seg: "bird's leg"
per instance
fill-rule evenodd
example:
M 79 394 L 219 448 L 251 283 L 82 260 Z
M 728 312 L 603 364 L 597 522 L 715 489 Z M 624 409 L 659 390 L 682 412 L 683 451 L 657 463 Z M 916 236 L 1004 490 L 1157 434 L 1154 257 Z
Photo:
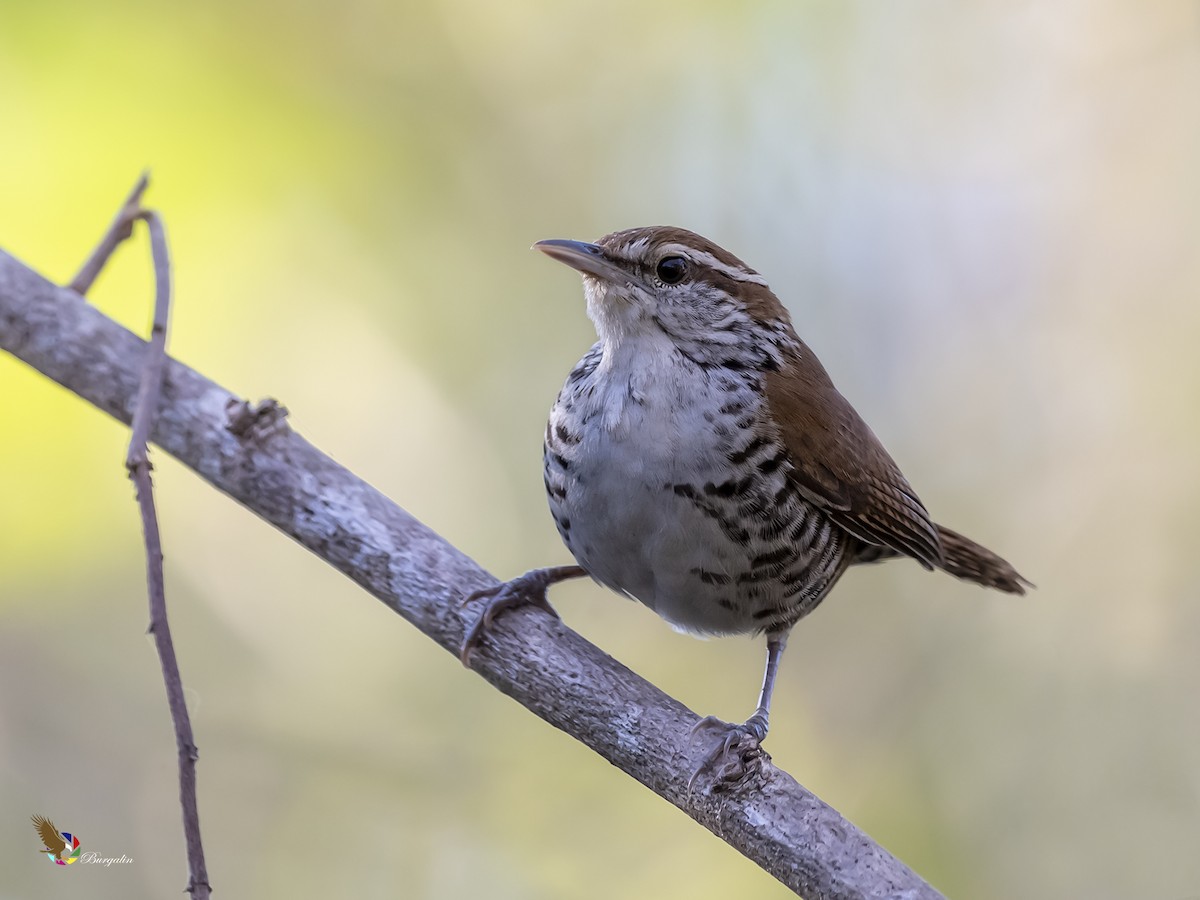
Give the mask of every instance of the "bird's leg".
M 716 784 L 736 782 L 747 776 L 763 753 L 761 746 L 769 730 L 769 716 L 771 701 L 781 658 L 787 642 L 788 631 L 767 635 L 767 658 L 758 705 L 753 715 L 742 724 L 731 724 L 712 716 L 701 719 L 692 730 L 693 739 L 700 731 L 716 731 L 718 739 L 713 748 L 696 769 L 689 780 L 689 791 L 702 771 L 712 768 Z
M 499 614 L 506 610 L 524 605 L 538 606 L 557 618 L 557 613 L 549 604 L 546 594 L 551 585 L 568 579 L 585 576 L 587 571 L 577 565 L 566 565 L 532 570 L 507 582 L 473 592 L 462 601 L 464 605 L 479 599 L 487 599 L 487 605 L 465 635 L 460 650 L 460 659 L 465 666 L 470 666 L 470 653 L 481 641 L 483 636 Z
M 770 707 L 781 658 L 787 642 L 788 632 L 769 635 L 767 641 L 767 658 L 759 700 L 756 710 L 743 727 L 752 730 L 756 738 L 760 742 L 765 739 L 769 726 L 769 717 Z

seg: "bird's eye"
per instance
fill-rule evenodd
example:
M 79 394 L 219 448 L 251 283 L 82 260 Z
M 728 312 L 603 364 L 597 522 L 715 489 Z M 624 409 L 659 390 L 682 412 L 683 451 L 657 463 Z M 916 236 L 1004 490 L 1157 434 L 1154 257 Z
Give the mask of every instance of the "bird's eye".
M 677 284 L 684 279 L 687 269 L 687 261 L 681 256 L 667 256 L 658 262 L 655 272 L 658 278 L 666 284 L 671 285 Z

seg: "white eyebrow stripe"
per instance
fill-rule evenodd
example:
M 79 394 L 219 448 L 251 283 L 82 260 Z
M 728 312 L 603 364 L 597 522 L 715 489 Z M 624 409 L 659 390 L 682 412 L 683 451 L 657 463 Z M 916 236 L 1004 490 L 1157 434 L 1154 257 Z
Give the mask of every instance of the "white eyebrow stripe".
M 756 284 L 766 287 L 767 283 L 761 275 L 749 271 L 743 268 L 730 266 L 716 259 L 712 254 L 681 244 L 669 244 L 662 249 L 668 253 L 676 253 L 727 276 L 736 281 Z
M 625 258 L 631 261 L 635 260 L 641 256 L 647 248 L 648 242 L 646 238 L 642 237 L 629 244 L 624 250 L 622 254 Z

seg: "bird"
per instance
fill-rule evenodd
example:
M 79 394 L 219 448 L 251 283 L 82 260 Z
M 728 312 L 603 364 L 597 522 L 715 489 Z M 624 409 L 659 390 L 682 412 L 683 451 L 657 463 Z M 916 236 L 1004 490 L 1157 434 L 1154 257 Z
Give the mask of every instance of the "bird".
M 464 598 L 487 603 L 462 641 L 460 657 L 466 666 L 499 613 L 527 603 L 556 614 L 546 595 L 553 583 L 585 576 L 648 607 L 678 629 L 700 635 L 764 635 L 767 661 L 756 710 L 740 725 L 707 716 L 692 732 L 716 731 L 716 739 L 688 785 L 708 769 L 718 784 L 747 778 L 761 758 L 780 661 L 792 626 L 818 606 L 850 566 L 902 558 L 1008 594 L 1023 594 L 1031 584 L 999 555 L 934 520 L 881 442 L 836 387 L 818 358 L 797 334 L 788 311 L 758 272 L 721 246 L 682 227 L 653 226 L 617 231 L 592 242 L 560 239 L 538 241 L 533 248 L 581 273 L 586 309 L 599 338 L 570 372 L 550 412 L 543 439 L 544 486 L 558 531 L 576 564 L 537 569 Z
M 64 854 L 69 856 L 67 842 L 54 824 L 47 818 L 35 815 L 31 817 L 36 832 L 43 842 L 45 849 L 38 853 L 48 853 L 56 860 L 64 858 Z

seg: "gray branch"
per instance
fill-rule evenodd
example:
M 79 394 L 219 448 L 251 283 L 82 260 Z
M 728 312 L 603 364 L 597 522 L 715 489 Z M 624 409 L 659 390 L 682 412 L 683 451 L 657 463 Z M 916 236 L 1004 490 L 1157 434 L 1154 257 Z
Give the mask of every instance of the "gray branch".
M 689 793 L 688 780 L 704 749 L 688 740 L 698 716 L 540 609 L 519 609 L 500 618 L 471 662 L 480 675 L 543 719 L 575 738 L 676 806 L 808 900 L 926 900 L 942 896 L 834 810 L 777 767 L 765 762 L 759 777 L 716 793 L 702 783 Z M 176 360 L 169 360 L 151 440 L 209 482 L 347 575 L 451 653 L 447 665 L 457 665 L 457 649 L 477 610 L 458 604 L 463 595 L 497 582 L 476 563 L 288 427 L 283 409 L 270 401 L 255 408 Z M 0 347 L 127 425 L 134 410 L 146 343 L 98 311 L 72 290 L 55 285 L 0 250 Z

